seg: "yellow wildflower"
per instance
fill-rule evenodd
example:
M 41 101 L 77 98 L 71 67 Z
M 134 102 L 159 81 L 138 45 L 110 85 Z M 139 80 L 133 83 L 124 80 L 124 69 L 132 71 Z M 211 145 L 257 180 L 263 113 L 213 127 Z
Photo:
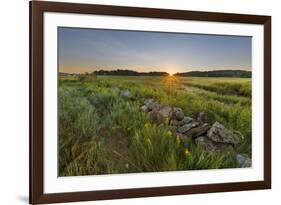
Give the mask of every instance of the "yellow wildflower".
M 151 145 L 151 142 L 149 138 L 147 138 L 146 141 L 147 144 L 150 145 Z
M 178 134 L 176 137 L 176 140 L 177 144 L 180 144 L 180 138 Z
M 147 128 L 151 127 L 151 125 L 148 121 L 148 123 L 145 123 L 144 127 Z
M 184 150 L 184 155 L 187 157 L 191 157 L 191 154 L 187 148 Z
M 167 116 L 165 119 L 165 124 L 168 125 L 169 123 L 169 118 Z
M 131 127 L 128 127 L 127 130 L 130 131 L 131 131 Z
M 170 138 L 172 137 L 172 133 L 169 129 L 169 131 L 167 131 L 167 137 Z

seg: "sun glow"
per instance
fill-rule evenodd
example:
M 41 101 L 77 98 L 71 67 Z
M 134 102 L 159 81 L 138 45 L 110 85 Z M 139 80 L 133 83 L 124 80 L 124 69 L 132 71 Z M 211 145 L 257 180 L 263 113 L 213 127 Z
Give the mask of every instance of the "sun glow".
M 168 76 L 173 76 L 174 72 L 170 71 L 168 71 L 166 72 L 170 75 Z
M 164 78 L 165 85 L 166 84 L 172 86 L 178 81 L 177 77 L 172 74 L 168 73 L 170 74 Z
M 175 65 L 171 65 L 165 66 L 165 71 L 170 75 L 168 76 L 172 76 L 179 71 L 177 70 L 181 70 L 179 69 L 180 67 L 179 66 L 174 64 Z

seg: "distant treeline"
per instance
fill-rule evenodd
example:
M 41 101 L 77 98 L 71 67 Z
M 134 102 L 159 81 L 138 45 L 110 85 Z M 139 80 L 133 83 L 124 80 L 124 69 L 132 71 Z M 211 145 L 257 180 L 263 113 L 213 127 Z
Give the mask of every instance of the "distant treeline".
M 252 73 L 250 72 L 252 71 L 238 70 L 217 70 L 213 71 L 194 71 L 182 73 L 178 73 L 174 74 L 175 76 L 186 77 L 236 77 L 247 78 L 251 78 Z
M 140 72 L 129 70 L 121 70 L 117 69 L 119 70 L 112 70 L 110 71 L 106 70 L 102 70 L 94 71 L 93 74 L 98 75 L 102 75 L 119 76 L 165 76 L 169 75 L 168 73 L 164 72 Z
M 174 76 L 183 77 L 236 77 L 247 78 L 251 78 L 251 71 L 237 70 L 216 70 L 214 71 L 194 71 L 182 73 L 175 73 Z M 92 74 L 102 76 L 107 76 L 105 75 L 112 76 L 166 76 L 170 75 L 166 72 L 139 72 L 131 70 L 123 70 L 117 69 L 119 70 L 102 70 L 94 71 L 91 73 L 85 73 L 88 74 Z M 82 75 L 80 74 L 75 74 L 59 73 L 60 76 L 71 75 Z

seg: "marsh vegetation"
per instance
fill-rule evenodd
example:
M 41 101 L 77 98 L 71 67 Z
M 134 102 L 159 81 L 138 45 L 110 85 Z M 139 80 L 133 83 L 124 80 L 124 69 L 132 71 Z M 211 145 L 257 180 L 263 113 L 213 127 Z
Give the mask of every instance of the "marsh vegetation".
M 251 78 L 224 78 L 157 76 L 105 76 L 85 75 L 59 76 L 59 176 L 68 176 L 127 173 L 185 170 L 234 168 L 238 167 L 235 153 L 225 154 L 217 152 L 208 152 L 201 146 L 196 146 L 192 140 L 182 140 L 174 134 L 168 122 L 157 124 L 150 119 L 149 114 L 140 109 L 146 99 L 154 99 L 162 104 L 181 108 L 186 115 L 196 118 L 200 112 L 204 112 L 208 117 L 208 123 L 220 122 L 228 129 L 238 131 L 242 134 L 243 138 L 239 144 L 235 145 L 235 152 L 244 153 L 251 157 Z M 124 97 L 119 93 L 127 89 L 131 95 Z

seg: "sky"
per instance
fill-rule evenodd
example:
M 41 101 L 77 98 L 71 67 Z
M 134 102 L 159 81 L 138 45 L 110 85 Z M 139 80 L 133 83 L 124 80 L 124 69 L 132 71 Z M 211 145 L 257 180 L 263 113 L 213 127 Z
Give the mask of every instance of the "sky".
M 96 29 L 74 28 L 58 27 L 58 61 L 59 71 L 69 73 L 80 73 L 91 72 L 102 69 L 106 70 L 127 69 L 142 72 L 158 71 L 167 72 L 171 74 L 179 72 L 217 70 L 223 70 L 227 69 L 236 70 L 251 70 L 251 52 L 252 42 L 251 37 L 242 36 L 205 35 L 199 34 L 152 32 Z

